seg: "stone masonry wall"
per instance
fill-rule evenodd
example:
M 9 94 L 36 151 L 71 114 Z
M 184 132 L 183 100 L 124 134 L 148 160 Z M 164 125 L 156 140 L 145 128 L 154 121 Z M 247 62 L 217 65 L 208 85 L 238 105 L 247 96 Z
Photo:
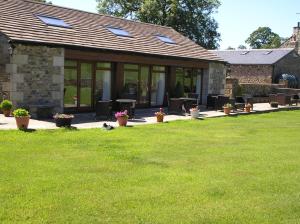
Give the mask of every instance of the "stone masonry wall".
M 11 76 L 11 94 L 10 98 L 16 107 L 30 108 L 31 113 L 34 113 L 39 105 L 50 105 L 54 107 L 55 112 L 62 112 L 63 108 L 64 69 L 64 48 L 53 48 L 45 46 L 34 46 L 30 45 L 16 44 L 11 60 L 11 63 L 6 66 Z
M 4 99 L 9 98 L 10 94 L 10 78 L 9 73 L 6 72 L 6 65 L 10 63 L 10 57 L 8 40 L 4 35 L 0 34 L 0 102 Z
M 220 63 L 211 63 L 209 64 L 208 77 L 209 77 L 208 84 L 208 94 L 224 94 L 225 92 L 225 87 L 226 71 L 226 67 L 224 64 Z
M 274 74 L 273 81 L 278 75 L 285 74 L 289 74 L 297 76 L 297 77 L 300 82 L 300 56 L 298 55 L 294 52 L 292 52 L 281 60 L 275 64 L 274 70 Z M 300 85 L 297 87 L 300 88 Z
M 235 78 L 239 80 L 239 83 L 246 83 L 259 84 L 263 84 L 272 83 L 272 79 L 273 69 L 272 65 L 230 65 L 230 78 Z

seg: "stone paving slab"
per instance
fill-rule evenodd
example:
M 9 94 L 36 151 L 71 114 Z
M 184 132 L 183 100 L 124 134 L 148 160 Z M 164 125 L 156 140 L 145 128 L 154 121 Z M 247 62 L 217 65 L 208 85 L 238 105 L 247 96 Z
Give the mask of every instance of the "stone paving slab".
M 116 121 L 97 121 L 94 116 L 94 113 L 87 113 L 83 114 L 76 114 L 72 126 L 79 129 L 83 129 L 98 128 L 102 127 L 104 123 L 117 127 L 118 125 Z M 139 125 L 149 124 L 153 124 L 157 123 L 154 114 L 159 109 L 155 109 L 151 109 L 137 110 L 136 113 L 137 115 L 135 119 L 129 120 L 128 125 L 132 126 Z M 265 113 L 278 111 L 285 110 L 291 110 L 300 109 L 300 106 L 281 106 L 278 108 L 271 108 L 268 103 L 262 103 L 260 104 L 254 104 L 254 110 L 250 114 L 260 113 Z M 31 119 L 29 125 L 29 129 L 57 129 L 53 120 L 49 121 L 43 121 Z M 4 117 L 3 114 L 0 114 L 0 130 L 12 130 L 17 129 L 15 119 L 12 117 Z M 222 111 L 206 110 L 206 107 L 200 107 L 200 118 L 208 118 L 221 117 L 226 116 Z M 178 120 L 188 120 L 192 118 L 190 116 L 170 115 L 166 115 L 164 121 L 167 122 Z M 231 114 L 232 116 L 249 114 L 241 111 L 236 111 Z

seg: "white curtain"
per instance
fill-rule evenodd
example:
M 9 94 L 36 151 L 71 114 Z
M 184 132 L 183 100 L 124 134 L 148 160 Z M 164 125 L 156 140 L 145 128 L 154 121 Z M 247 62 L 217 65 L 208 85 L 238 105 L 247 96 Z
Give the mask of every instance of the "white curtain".
M 110 100 L 111 98 L 111 72 L 109 71 L 105 71 L 103 75 L 103 95 L 102 100 Z

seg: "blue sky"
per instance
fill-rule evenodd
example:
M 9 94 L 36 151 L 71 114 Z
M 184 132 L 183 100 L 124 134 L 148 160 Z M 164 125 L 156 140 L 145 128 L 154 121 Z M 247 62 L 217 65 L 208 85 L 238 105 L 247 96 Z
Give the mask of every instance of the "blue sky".
M 284 38 L 292 35 L 292 28 L 297 25 L 298 20 L 300 23 L 300 15 L 295 14 L 300 12 L 300 0 L 221 0 L 222 4 L 215 16 L 215 17 L 219 24 L 219 30 L 222 40 L 220 44 L 222 50 L 229 46 L 236 47 L 241 44 L 245 44 L 244 41 L 249 37 L 250 33 L 260 26 L 267 26 Z M 53 4 L 84 10 L 85 11 L 96 12 L 96 0 L 52 0 Z

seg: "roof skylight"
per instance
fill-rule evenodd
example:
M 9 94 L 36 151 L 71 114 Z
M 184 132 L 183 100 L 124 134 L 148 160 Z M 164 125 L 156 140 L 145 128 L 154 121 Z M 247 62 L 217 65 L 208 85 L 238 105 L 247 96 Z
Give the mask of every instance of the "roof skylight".
M 126 30 L 119 28 L 111 27 L 107 27 L 108 30 L 114 34 L 118 36 L 128 37 L 132 37 L 131 36 Z
M 249 53 L 251 51 L 245 51 L 241 53 L 241 55 L 245 55 Z
M 176 44 L 175 41 L 168 37 L 163 35 L 157 35 L 157 38 L 166 43 L 172 44 Z
M 265 54 L 263 55 L 268 55 L 272 53 L 274 51 L 271 50 L 263 53 Z
M 51 26 L 61 27 L 66 28 L 71 28 L 71 26 L 64 22 L 64 20 L 53 17 L 38 15 L 37 17 L 43 22 L 48 25 Z

